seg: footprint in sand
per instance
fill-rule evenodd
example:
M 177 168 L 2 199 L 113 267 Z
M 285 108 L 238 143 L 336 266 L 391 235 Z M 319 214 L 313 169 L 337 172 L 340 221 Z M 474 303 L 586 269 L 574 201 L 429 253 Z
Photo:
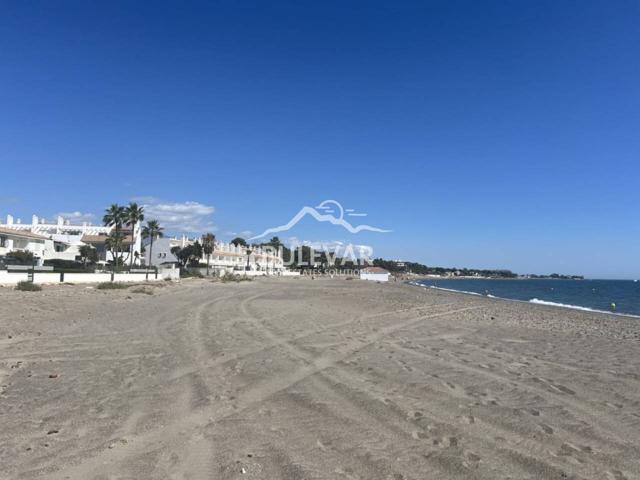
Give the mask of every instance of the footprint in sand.
M 607 474 L 608 478 L 612 480 L 628 480 L 628 479 L 621 471 L 617 470 L 613 470 L 609 472 L 607 472 Z
M 465 415 L 467 416 L 462 416 L 458 418 L 462 419 L 460 420 L 467 424 L 474 424 L 475 422 L 475 417 L 474 417 L 470 415 Z
M 539 425 L 541 428 L 545 433 L 550 435 L 554 433 L 554 432 L 553 428 L 549 426 L 544 424 L 541 424 Z
M 458 445 L 458 439 L 455 437 L 443 437 L 439 439 L 433 439 L 432 443 L 433 443 L 434 446 L 439 447 L 446 448 L 451 447 L 456 448 Z
M 576 446 L 569 443 L 563 443 L 558 451 L 558 455 L 563 456 L 570 456 L 576 460 L 580 463 L 585 463 L 584 459 L 581 457 L 580 453 L 582 453 L 580 448 Z
M 477 468 L 479 463 L 480 463 L 481 457 L 478 455 L 470 451 L 465 451 L 464 454 L 465 462 L 464 462 L 467 467 L 473 468 Z
M 429 438 L 427 434 L 425 432 L 419 431 L 415 431 L 413 432 L 412 433 L 412 437 L 417 440 L 424 440 Z

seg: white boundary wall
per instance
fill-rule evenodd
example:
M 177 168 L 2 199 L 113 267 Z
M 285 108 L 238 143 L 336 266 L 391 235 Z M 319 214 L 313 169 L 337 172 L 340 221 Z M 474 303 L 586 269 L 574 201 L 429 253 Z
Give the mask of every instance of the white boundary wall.
M 29 278 L 27 272 L 15 272 L 9 273 L 6 271 L 0 270 L 0 285 L 14 285 L 21 281 L 25 281 Z
M 73 283 L 98 283 L 111 281 L 111 273 L 64 273 L 64 282 Z M 0 270 L 0 285 L 15 285 L 21 281 L 27 281 L 29 277 L 28 272 L 9 272 Z M 158 269 L 158 279 L 155 278 L 155 273 L 150 272 L 148 276 L 148 281 L 159 281 L 167 279 L 176 280 L 180 279 L 179 269 Z M 51 284 L 60 283 L 60 273 L 40 272 L 35 272 L 34 277 L 34 283 L 39 284 Z M 122 273 L 114 275 L 114 282 L 142 282 L 147 281 L 147 275 L 144 273 Z

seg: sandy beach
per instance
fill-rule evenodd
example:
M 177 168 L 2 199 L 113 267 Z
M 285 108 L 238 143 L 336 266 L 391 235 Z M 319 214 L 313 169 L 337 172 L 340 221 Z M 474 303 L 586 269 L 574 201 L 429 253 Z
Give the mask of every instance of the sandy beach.
M 275 278 L 236 283 L 189 280 L 136 289 L 103 291 L 78 285 L 48 286 L 41 292 L 20 292 L 0 287 L 0 478 L 5 479 L 511 479 L 640 479 L 640 320 L 445 292 L 397 283 L 381 284 L 356 280 Z

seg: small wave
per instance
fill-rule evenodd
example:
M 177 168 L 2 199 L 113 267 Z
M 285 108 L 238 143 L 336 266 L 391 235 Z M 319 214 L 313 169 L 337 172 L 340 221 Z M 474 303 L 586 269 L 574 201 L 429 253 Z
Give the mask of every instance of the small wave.
M 547 301 L 534 298 L 528 301 L 531 303 L 550 306 L 566 308 L 590 312 L 601 313 L 620 316 L 640 318 L 640 316 L 628 313 L 615 312 L 590 308 L 582 306 Z
M 560 307 L 569 308 L 586 311 L 595 312 L 599 312 L 610 313 L 612 312 L 608 312 L 594 309 L 577 305 L 565 304 L 561 303 L 542 300 L 535 298 L 528 301 L 531 303 L 552 306 Z
M 482 295 L 476 292 L 467 291 L 461 290 L 449 289 L 441 287 L 431 286 L 427 287 L 429 288 L 452 292 L 469 294 L 470 295 L 482 296 Z

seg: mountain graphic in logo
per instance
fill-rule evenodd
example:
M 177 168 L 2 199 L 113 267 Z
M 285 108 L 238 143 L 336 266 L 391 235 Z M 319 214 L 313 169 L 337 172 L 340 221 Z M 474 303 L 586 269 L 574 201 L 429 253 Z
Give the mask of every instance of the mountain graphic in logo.
M 364 224 L 354 226 L 344 219 L 345 214 L 350 217 L 365 217 L 367 213 L 358 213 L 351 209 L 344 209 L 340 203 L 334 200 L 326 200 L 315 207 L 304 206 L 287 224 L 276 227 L 269 228 L 262 233 L 249 239 L 251 241 L 261 238 L 271 234 L 289 230 L 295 226 L 298 222 L 308 215 L 312 216 L 317 222 L 328 222 L 343 227 L 352 234 L 356 234 L 362 231 L 368 231 L 382 233 L 387 233 L 391 231 Z

